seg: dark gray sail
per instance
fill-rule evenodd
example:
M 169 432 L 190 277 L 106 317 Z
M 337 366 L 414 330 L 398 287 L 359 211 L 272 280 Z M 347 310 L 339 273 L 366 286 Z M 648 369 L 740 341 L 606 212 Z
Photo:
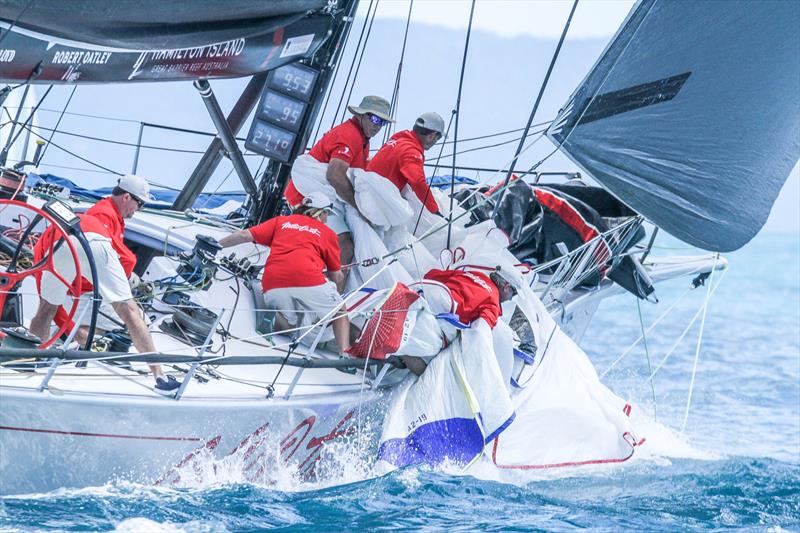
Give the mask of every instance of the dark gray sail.
M 643 0 L 636 5 L 606 51 L 554 121 L 547 135 L 572 159 L 619 198 L 665 230 L 688 243 L 711 251 L 732 251 L 746 244 L 762 227 L 781 188 L 800 155 L 800 2 L 780 0 L 708 2 Z

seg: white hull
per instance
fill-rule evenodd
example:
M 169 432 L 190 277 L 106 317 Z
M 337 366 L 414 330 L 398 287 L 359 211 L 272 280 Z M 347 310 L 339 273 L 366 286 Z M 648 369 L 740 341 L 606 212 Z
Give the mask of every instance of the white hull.
M 48 491 L 62 487 L 99 486 L 118 479 L 147 484 L 188 486 L 215 481 L 249 481 L 267 484 L 291 477 L 301 481 L 335 476 L 339 467 L 336 457 L 348 456 L 346 451 L 356 445 L 358 461 L 370 463 L 375 457 L 387 407 L 386 394 L 406 373 L 393 370 L 379 378 L 370 372 L 350 374 L 330 368 L 303 368 L 273 364 L 200 367 L 178 401 L 164 398 L 152 391 L 153 379 L 143 363 L 134 365 L 137 372 L 92 361 L 82 370 L 69 363 L 59 366 L 49 379 L 45 366 L 28 373 L 0 367 L 0 494 L 13 494 Z M 289 340 L 278 336 L 266 339 L 256 333 L 255 303 L 235 278 L 216 280 L 208 291 L 193 291 L 193 296 L 202 307 L 219 312 L 231 338 L 223 340 L 217 330 L 207 356 L 231 355 L 261 355 L 286 357 Z M 179 215 L 164 215 L 145 212 L 129 223 L 130 233 L 187 250 L 199 231 L 221 237 L 230 229 L 189 223 Z M 602 299 L 617 292 L 617 286 L 606 281 L 595 289 L 572 289 L 562 308 L 550 310 L 556 322 L 572 339 L 579 341 Z M 168 335 L 157 326 L 171 315 L 166 311 L 155 311 L 151 328 L 157 349 L 170 354 L 196 356 L 199 349 Z M 711 270 L 713 262 L 708 258 L 650 269 L 655 281 Z M 175 273 L 168 258 L 155 258 L 146 275 L 156 280 Z M 23 285 L 25 316 L 29 318 L 36 306 L 34 285 L 29 278 Z M 261 249 L 241 245 L 237 252 L 263 262 Z M 322 360 L 337 356 L 318 349 L 311 357 Z M 294 353 L 294 359 L 304 356 L 304 347 Z M 268 386 L 274 382 L 274 395 L 268 394 Z M 3 216 L 9 218 L 14 212 L 11 208 Z
M 289 400 L 277 399 L 215 401 L 186 399 L 179 402 L 153 398 L 27 391 L 4 388 L 0 418 L 0 494 L 40 492 L 66 487 L 98 486 L 116 480 L 158 485 L 183 486 L 207 482 L 224 475 L 234 480 L 269 484 L 291 476 L 303 482 L 324 475 L 319 463 L 327 447 L 345 442 L 373 446 L 379 436 L 381 395 L 370 391 Z

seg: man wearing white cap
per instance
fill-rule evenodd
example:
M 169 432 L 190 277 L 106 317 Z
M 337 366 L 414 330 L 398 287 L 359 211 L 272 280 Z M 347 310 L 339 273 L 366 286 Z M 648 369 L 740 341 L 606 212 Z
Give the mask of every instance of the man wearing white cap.
M 444 128 L 444 122 L 441 116 L 434 112 L 425 112 L 417 119 L 412 130 L 404 130 L 394 134 L 368 164 L 367 169 L 389 179 L 401 192 L 407 184 L 429 212 L 439 214 L 439 207 L 427 183 L 424 168 L 424 151 L 428 150 L 443 136 Z
M 393 121 L 390 115 L 390 105 L 388 101 L 378 96 L 370 95 L 364 97 L 359 106 L 348 106 L 348 110 L 354 115 L 349 120 L 330 130 L 315 144 L 307 155 L 300 158 L 309 156 L 319 163 L 328 164 L 325 176 L 339 198 L 357 209 L 353 186 L 348 176 L 348 169 L 353 168 L 366 169 L 369 155 L 369 142 L 385 124 Z M 353 244 L 351 234 L 344 218 L 344 207 L 339 200 L 331 198 L 334 202 L 327 224 L 338 236 L 342 264 L 351 263 L 353 256 Z M 301 204 L 304 197 L 295 186 L 294 181 L 289 180 L 284 194 L 290 206 L 295 207 Z
M 313 191 L 301 201 L 290 216 L 279 216 L 250 228 L 238 231 L 220 239 L 219 243 L 223 248 L 251 241 L 271 248 L 262 275 L 262 286 L 266 307 L 276 310 L 276 327 L 279 332 L 312 325 L 327 316 L 331 323 L 335 339 L 342 354 L 350 347 L 349 322 L 343 302 L 335 284 L 344 279 L 341 271 L 340 252 L 336 233 L 327 225 L 332 207 L 332 201 L 321 191 Z M 306 336 L 311 341 L 314 336 Z
M 89 244 L 96 267 L 99 294 L 103 301 L 109 303 L 125 325 L 137 350 L 142 353 L 155 353 L 155 346 L 138 304 L 133 298 L 129 281 L 136 263 L 136 256 L 124 243 L 124 220 L 130 218 L 141 208 L 149 197 L 149 185 L 141 176 L 127 175 L 122 177 L 112 191 L 112 195 L 101 200 L 79 217 L 81 230 Z M 38 282 L 41 297 L 37 311 L 31 322 L 30 331 L 41 338 L 46 338 L 53 320 L 59 325 L 68 319 L 63 309 L 68 287 L 52 273 L 45 271 Z M 73 288 L 73 294 L 83 294 L 92 291 L 91 281 L 84 278 L 77 279 L 73 261 L 68 246 L 60 246 L 54 251 L 53 267 Z M 174 377 L 165 375 L 160 365 L 149 365 L 156 378 L 155 390 L 161 394 L 172 395 L 181 385 Z M 52 225 L 41 236 L 34 249 L 34 259 L 38 261 L 50 250 L 57 233 Z M 76 238 L 71 236 L 77 252 L 82 274 L 91 272 L 89 260 Z M 81 327 L 75 338 L 82 343 L 86 338 L 87 330 Z

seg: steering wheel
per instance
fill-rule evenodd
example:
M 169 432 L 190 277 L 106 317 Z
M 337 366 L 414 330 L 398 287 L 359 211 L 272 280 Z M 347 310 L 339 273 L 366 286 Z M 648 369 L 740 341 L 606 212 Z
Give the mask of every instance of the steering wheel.
M 28 227 L 20 237 L 19 242 L 6 271 L 0 273 L 0 314 L 5 310 L 5 306 L 8 296 L 16 291 L 21 281 L 32 275 L 40 277 L 43 272 L 48 272 L 67 286 L 67 294 L 73 297 L 72 305 L 67 314 L 67 318 L 54 335 L 41 343 L 38 348 L 45 349 L 52 345 L 65 331 L 68 325 L 72 321 L 77 310 L 80 293 L 62 276 L 54 269 L 54 252 L 58 243 L 64 244 L 68 247 L 75 270 L 75 280 L 81 280 L 80 261 L 76 247 L 70 239 L 69 235 L 53 217 L 41 209 L 23 202 L 12 200 L 0 200 L 0 213 L 9 206 L 13 206 L 31 211 L 35 214 Z M 44 257 L 27 269 L 17 271 L 17 263 L 23 246 L 33 229 L 43 219 L 48 222 L 54 228 L 55 234 L 45 253 Z

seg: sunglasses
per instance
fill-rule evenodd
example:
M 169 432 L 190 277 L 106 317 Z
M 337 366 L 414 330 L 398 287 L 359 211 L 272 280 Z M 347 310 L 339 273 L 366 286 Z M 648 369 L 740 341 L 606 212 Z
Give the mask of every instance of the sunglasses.
M 129 196 L 136 202 L 137 206 L 137 210 L 141 210 L 145 204 L 145 201 L 144 201 L 133 195 Z
M 376 125 L 381 127 L 387 123 L 389 122 L 373 114 L 367 114 L 367 116 L 372 124 Z

